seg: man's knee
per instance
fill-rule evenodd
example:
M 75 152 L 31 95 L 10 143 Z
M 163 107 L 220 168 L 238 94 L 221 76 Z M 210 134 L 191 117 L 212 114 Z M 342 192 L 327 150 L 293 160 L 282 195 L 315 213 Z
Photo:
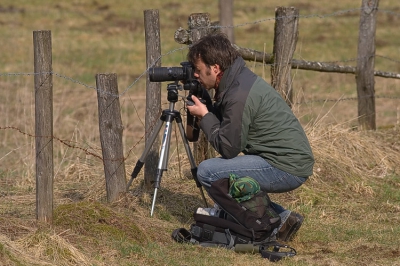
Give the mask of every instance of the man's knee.
M 197 171 L 197 177 L 200 183 L 207 189 L 211 186 L 211 178 L 212 172 L 211 174 L 208 160 L 204 160 L 206 161 L 202 161 L 198 166 Z

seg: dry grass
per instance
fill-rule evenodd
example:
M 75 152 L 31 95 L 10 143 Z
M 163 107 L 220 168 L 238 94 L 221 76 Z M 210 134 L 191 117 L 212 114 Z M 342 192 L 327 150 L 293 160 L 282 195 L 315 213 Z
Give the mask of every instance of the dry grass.
M 82 174 L 81 185 L 72 190 L 66 187 L 76 185 L 76 180 L 68 178 L 56 185 L 55 193 L 57 201 L 52 228 L 37 224 L 27 211 L 33 211 L 34 197 L 22 198 L 11 194 L 3 196 L 3 202 L 12 202 L 16 205 L 31 205 L 22 213 L 10 213 L 17 208 L 9 206 L 8 212 L 4 210 L 0 230 L 2 241 L 2 260 L 12 265 L 22 264 L 45 265 L 50 264 L 65 265 L 176 265 L 180 261 L 187 261 L 189 265 L 205 265 L 205 257 L 211 264 L 232 265 L 240 258 L 241 263 L 259 265 L 265 263 L 259 256 L 241 255 L 222 250 L 211 251 L 174 243 L 170 238 L 170 232 L 179 227 L 188 228 L 191 222 L 191 214 L 196 207 L 204 205 L 197 188 L 187 173 L 179 173 L 179 168 L 173 165 L 165 175 L 158 196 L 154 217 L 150 217 L 149 213 L 152 197 L 151 192 L 142 188 L 142 175 L 135 180 L 129 193 L 111 205 L 104 203 L 103 176 L 90 174 L 85 165 L 73 166 L 88 174 Z M 297 238 L 291 244 L 298 250 L 298 256 L 282 263 L 286 265 L 349 265 L 359 262 L 369 265 L 387 265 L 388 261 L 394 264 L 400 254 L 399 243 L 396 236 L 399 232 L 399 176 L 400 144 L 399 131 L 394 129 L 375 132 L 360 132 L 337 126 L 328 128 L 318 127 L 306 128 L 316 158 L 315 173 L 301 188 L 291 193 L 273 194 L 272 198 L 305 215 L 306 221 Z M 181 158 L 183 172 L 188 168 L 185 158 Z M 2 209 L 8 205 L 1 204 Z M 87 189 L 89 183 L 94 184 Z
M 154 0 L 130 2 L 119 0 L 77 1 L 58 3 L 48 0 L 32 1 L 13 0 L 0 3 L 0 32 L 2 39 L 1 73 L 31 73 L 33 68 L 32 30 L 52 29 L 53 57 L 54 81 L 54 220 L 52 226 L 37 223 L 35 215 L 34 87 L 32 75 L 0 75 L 0 265 L 265 265 L 266 261 L 253 254 L 236 254 L 231 251 L 176 244 L 169 238 L 173 229 L 190 226 L 192 211 L 204 204 L 194 181 L 190 179 L 189 167 L 182 145 L 177 145 L 173 135 L 168 172 L 164 174 L 159 193 L 154 217 L 150 217 L 152 192 L 142 188 L 143 176 L 142 172 L 133 183 L 130 191 L 114 204 L 107 204 L 98 128 L 96 91 L 92 89 L 96 73 L 117 72 L 119 86 L 122 118 L 125 129 L 123 138 L 127 180 L 144 147 L 145 80 L 138 78 L 145 70 L 145 51 L 143 35 L 143 9 L 160 9 L 162 54 L 181 47 L 172 41 L 173 32 L 179 27 L 186 27 L 187 17 L 191 12 L 209 12 L 213 21 L 218 19 L 217 0 L 204 0 L 191 3 Z M 377 78 L 375 86 L 377 95 L 390 97 L 376 100 L 378 131 L 357 132 L 357 103 L 348 97 L 356 97 L 354 75 L 329 74 L 298 70 L 292 72 L 296 101 L 294 111 L 304 125 L 316 158 L 314 173 L 304 186 L 291 193 L 273 194 L 272 198 L 289 208 L 305 215 L 306 220 L 295 241 L 290 244 L 298 250 L 298 256 L 277 264 L 282 265 L 400 265 L 399 233 L 400 187 L 399 80 Z M 316 61 L 339 61 L 356 57 L 358 13 L 350 12 L 343 16 L 300 18 L 300 35 L 295 58 Z M 249 24 L 235 28 L 237 45 L 263 51 L 272 51 L 274 19 L 253 23 L 261 19 L 274 17 L 275 6 L 297 6 L 301 15 L 318 14 L 325 15 L 341 10 L 359 8 L 360 3 L 352 1 L 279 1 L 235 1 L 235 25 Z M 377 38 L 377 53 L 395 60 L 376 59 L 376 69 L 399 73 L 398 55 L 399 37 L 395 35 L 400 17 L 389 13 L 380 13 L 378 17 Z M 186 49 L 163 56 L 162 65 L 176 65 L 185 60 Z M 380 9 L 399 12 L 397 0 L 380 2 Z M 250 62 L 251 69 L 269 79 L 268 69 Z M 162 99 L 166 99 L 164 89 Z

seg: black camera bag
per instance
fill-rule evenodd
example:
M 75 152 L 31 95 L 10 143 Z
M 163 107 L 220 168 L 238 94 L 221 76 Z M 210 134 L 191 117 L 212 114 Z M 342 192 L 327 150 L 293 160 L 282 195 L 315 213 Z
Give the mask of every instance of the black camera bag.
M 227 219 L 233 220 L 240 225 L 252 232 L 253 236 L 253 241 L 260 242 L 269 237 L 273 234 L 274 229 L 278 228 L 281 222 L 281 218 L 274 210 L 271 206 L 271 202 L 267 193 L 263 191 L 259 192 L 250 199 L 239 203 L 229 194 L 229 178 L 223 178 L 212 183 L 209 192 L 210 197 L 215 201 L 222 210 L 228 214 Z
M 284 257 L 294 256 L 296 252 L 293 248 L 277 242 L 275 234 L 280 224 L 281 220 L 280 216 L 271 208 L 269 196 L 264 192 L 259 192 L 249 200 L 239 203 L 228 194 L 229 184 L 229 178 L 223 178 L 212 183 L 209 193 L 210 197 L 216 202 L 221 209 L 218 217 L 200 214 L 195 212 L 193 216 L 195 222 L 192 224 L 189 231 L 183 228 L 176 229 L 172 234 L 172 238 L 176 241 L 182 243 L 186 242 L 210 247 L 221 247 L 235 250 L 237 252 L 244 252 L 261 253 L 262 256 L 272 261 L 277 261 Z M 285 251 L 278 251 L 285 247 Z

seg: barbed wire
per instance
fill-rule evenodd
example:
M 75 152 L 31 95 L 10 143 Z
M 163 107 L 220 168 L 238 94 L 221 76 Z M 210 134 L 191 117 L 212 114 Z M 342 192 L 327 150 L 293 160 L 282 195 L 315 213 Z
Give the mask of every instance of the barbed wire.
M 23 135 L 33 138 L 39 138 L 37 137 L 46 138 L 50 138 L 57 141 L 66 146 L 73 149 L 77 149 L 83 151 L 86 155 L 90 155 L 102 161 L 118 161 L 123 160 L 125 161 L 129 156 L 134 148 L 142 141 L 146 134 L 146 133 L 130 148 L 125 158 L 119 158 L 105 159 L 100 155 L 94 152 L 89 151 L 94 150 L 101 151 L 101 148 L 88 147 L 86 148 L 80 147 L 76 141 L 74 141 L 62 139 L 53 135 L 51 136 L 37 136 L 26 132 L 17 127 L 13 126 L 7 126 L 1 127 L 0 125 L 0 130 L 13 130 L 18 132 L 22 134 Z
M 237 28 L 246 26 L 251 25 L 253 25 L 269 21 L 273 21 L 282 19 L 293 18 L 317 18 L 322 19 L 336 16 L 340 16 L 357 11 L 361 11 L 366 9 L 364 8 L 352 8 L 354 9 L 341 10 L 331 13 L 323 15 L 319 14 L 300 15 L 286 16 L 271 17 L 257 20 L 252 22 L 248 22 L 235 25 L 230 25 L 224 26 L 218 25 L 214 25 L 210 27 L 209 26 L 205 27 L 198 27 L 195 29 L 214 28 Z M 386 10 L 380 10 L 378 7 L 377 11 L 380 12 L 400 17 L 400 13 L 394 12 L 396 11 Z
M 393 62 L 398 63 L 400 64 L 400 60 L 394 59 L 386 56 L 380 55 L 375 55 L 375 57 L 377 57 L 385 59 Z
M 106 159 L 97 153 L 90 150 L 101 151 L 101 148 L 97 148 L 89 146 L 85 148 L 78 145 L 79 143 L 75 141 L 68 140 L 62 139 L 56 136 L 37 136 L 33 134 L 24 131 L 17 127 L 13 126 L 0 126 L 0 130 L 13 130 L 18 132 L 23 135 L 33 138 L 41 137 L 46 138 L 50 138 L 57 141 L 66 146 L 73 149 L 77 149 L 82 151 L 86 154 L 94 157 L 102 161 L 126 161 L 130 156 L 135 147 L 153 130 L 154 124 L 141 136 L 137 142 L 130 147 L 125 157 L 123 158 L 111 158 L 113 159 L 106 158 Z M 309 105 L 315 103 L 340 102 L 349 101 L 357 101 L 360 99 L 373 98 L 377 99 L 381 99 L 400 100 L 400 96 L 373 95 L 366 95 L 359 97 L 350 97 L 334 99 L 321 99 L 301 101 L 293 103 L 296 105 Z
M 54 136 L 37 136 L 26 132 L 17 127 L 11 126 L 0 127 L 0 130 L 11 130 L 27 136 L 31 138 L 43 137 L 44 138 L 51 138 L 65 146 L 73 149 L 82 151 L 86 155 L 91 156 L 103 162 L 108 160 L 115 161 L 126 161 L 131 155 L 135 147 L 149 134 L 146 132 L 140 137 L 138 141 L 129 148 L 124 158 L 119 158 L 107 159 L 102 157 L 101 152 L 101 148 L 93 147 L 87 143 L 80 143 L 75 141 L 67 140 Z M 161 55 L 143 72 L 119 94 L 114 94 L 106 91 L 102 91 L 95 86 L 87 84 L 71 77 L 55 72 L 29 73 L 0 73 L 0 77 L 9 76 L 25 76 L 48 75 L 54 75 L 54 76 L 79 85 L 89 89 L 93 89 L 99 92 L 115 97 L 122 97 L 144 77 L 148 73 L 151 68 L 155 66 L 157 62 L 164 57 L 185 49 L 188 49 L 188 46 L 175 49 Z M 350 97 L 335 99 L 320 99 L 300 101 L 295 103 L 297 105 L 306 105 L 315 103 L 336 102 L 355 101 L 364 98 L 386 99 L 399 100 L 400 96 L 368 95 L 361 97 Z M 354 9 L 343 10 L 323 15 L 317 14 L 303 15 L 297 16 L 300 18 L 317 18 L 321 19 L 338 16 L 341 16 L 362 10 L 361 8 L 356 8 Z M 215 28 L 235 28 L 247 26 L 274 20 L 288 18 L 286 17 L 273 17 L 236 25 L 228 26 L 212 26 Z M 342 60 L 321 62 L 321 63 L 330 64 L 350 62 L 355 62 L 359 60 L 358 58 L 351 58 Z M 390 57 L 382 55 L 375 55 L 376 58 L 381 58 L 396 63 L 400 63 L 400 60 Z M 400 17 L 400 14 L 396 12 L 388 10 L 378 10 L 378 12 L 386 13 L 395 16 Z M 273 64 L 265 64 L 268 65 L 275 65 Z M 152 126 L 149 131 L 149 133 L 152 129 Z
M 177 48 L 159 56 L 158 58 L 153 61 L 155 62 L 150 63 L 150 65 L 139 77 L 135 79 L 135 81 L 128 86 L 119 96 L 122 96 L 137 83 L 140 79 L 142 77 L 153 67 L 154 67 L 159 60 L 163 58 L 162 57 L 169 55 L 178 51 L 185 50 L 183 49 L 188 49 L 188 47 L 179 47 L 181 48 Z
M 269 21 L 272 21 L 287 18 L 312 18 L 316 17 L 321 18 L 325 18 L 329 17 L 342 15 L 348 13 L 361 10 L 361 8 L 357 8 L 353 9 L 343 10 L 324 15 L 315 14 L 307 15 L 302 15 L 286 16 L 274 17 L 266 18 L 258 20 L 251 22 L 242 23 L 242 24 L 223 26 L 219 25 L 211 26 L 211 28 L 234 28 L 257 24 Z M 202 28 L 208 28 L 206 27 L 199 27 Z
M 37 72 L 39 73 L 31 72 L 33 73 L 26 72 L 16 73 L 18 72 L 10 73 L 0 73 L 0 77 L 3 76 L 26 76 L 45 75 L 49 75 L 51 74 L 55 76 L 66 80 L 83 86 L 90 89 L 93 89 L 101 93 L 117 98 L 121 97 L 126 94 L 128 90 L 132 88 L 146 73 L 148 73 L 151 68 L 154 67 L 157 62 L 163 57 L 180 50 L 187 49 L 187 47 L 182 47 L 170 51 L 167 53 L 160 56 L 142 73 L 125 89 L 124 89 L 122 93 L 118 94 L 111 93 L 106 91 L 102 91 L 95 86 L 89 85 L 85 83 L 75 79 L 56 72 Z M 340 60 L 334 61 L 330 61 L 318 62 L 324 64 L 333 64 L 351 62 L 355 62 L 364 58 L 351 58 L 349 59 Z M 380 55 L 375 55 L 375 57 L 383 58 L 383 59 L 391 61 L 400 64 L 400 60 L 397 60 L 386 56 Z M 269 64 L 264 65 L 271 66 L 278 66 L 274 63 Z
M 68 76 L 55 72 L 27 73 L 0 73 L 0 77 L 3 76 L 22 76 L 41 75 L 52 74 L 57 77 L 62 78 L 90 89 L 93 89 L 104 94 L 114 97 L 121 97 L 127 93 L 127 91 L 131 89 L 151 68 L 155 66 L 158 61 L 164 57 L 174 53 L 181 50 L 188 49 L 188 46 L 184 47 L 180 47 L 172 50 L 166 53 L 161 55 L 151 63 L 149 67 L 143 72 L 128 86 L 119 94 L 115 94 L 105 91 L 101 91 L 95 86 L 89 85 L 85 83 Z M 337 16 L 341 16 L 350 13 L 364 10 L 364 8 L 354 8 L 350 9 L 342 10 L 323 15 L 319 14 L 314 14 L 293 16 L 291 17 L 308 18 L 320 18 L 322 19 Z M 280 17 L 274 17 L 257 20 L 253 22 L 249 22 L 235 25 L 227 26 L 206 26 L 209 28 L 225 28 L 240 27 L 248 25 L 261 23 L 267 21 L 288 18 L 288 16 L 284 16 Z M 355 58 L 351 58 L 349 59 L 331 61 L 319 62 L 325 64 L 331 64 L 349 62 L 355 62 L 361 59 Z M 378 8 L 377 12 L 380 12 L 400 17 L 400 13 L 390 10 L 382 10 Z M 394 59 L 391 57 L 380 55 L 374 55 L 377 57 L 396 63 L 400 63 L 400 60 Z M 278 66 L 273 63 L 271 64 L 265 64 L 271 66 Z M 201 28 L 206 28 L 206 27 L 198 27 Z
M 378 12 L 380 12 L 388 14 L 395 16 L 400 17 L 400 13 L 390 10 L 382 10 L 378 8 Z
M 314 103 L 327 102 L 337 102 L 348 101 L 371 98 L 380 99 L 381 99 L 400 100 L 400 96 L 388 96 L 370 95 L 365 95 L 367 96 L 354 97 L 350 97 L 335 99 L 321 99 L 305 101 L 301 101 L 294 103 L 297 105 L 310 104 Z

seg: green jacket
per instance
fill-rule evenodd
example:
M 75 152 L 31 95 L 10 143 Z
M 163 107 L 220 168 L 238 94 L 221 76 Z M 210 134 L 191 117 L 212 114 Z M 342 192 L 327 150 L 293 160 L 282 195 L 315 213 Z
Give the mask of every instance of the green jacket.
M 239 57 L 224 73 L 218 88 L 219 95 L 213 111 L 206 114 L 200 122 L 200 126 L 210 143 L 221 156 L 228 159 L 235 157 L 241 152 L 260 156 L 276 168 L 297 176 L 306 177 L 312 175 L 314 160 L 311 148 L 306 135 L 300 123 L 293 113 L 291 109 L 276 90 L 246 67 L 243 59 Z

